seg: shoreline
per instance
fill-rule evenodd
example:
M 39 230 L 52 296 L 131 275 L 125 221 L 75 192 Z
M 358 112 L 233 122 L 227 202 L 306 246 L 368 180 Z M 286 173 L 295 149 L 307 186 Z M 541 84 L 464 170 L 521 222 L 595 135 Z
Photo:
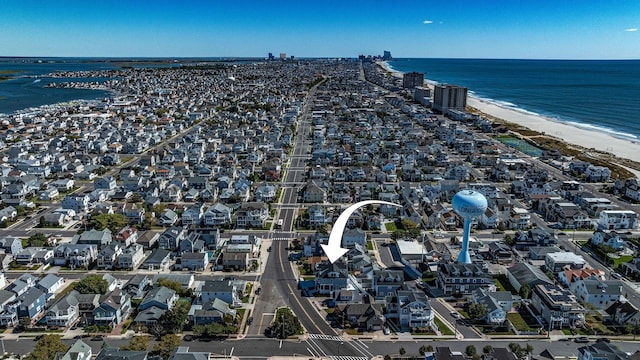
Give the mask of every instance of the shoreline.
M 576 145 L 585 149 L 592 149 L 610 154 L 616 157 L 634 161 L 640 163 L 640 143 L 593 129 L 588 129 L 577 124 L 568 123 L 552 119 L 536 114 L 528 113 L 511 108 L 502 106 L 474 96 L 470 95 L 467 98 L 467 105 L 485 114 L 513 124 L 518 125 L 543 134 L 550 137 L 556 138 L 568 144 Z M 392 69 L 388 62 L 378 62 L 379 66 L 396 77 L 402 77 L 402 72 Z M 436 82 L 425 78 L 425 82 L 431 89 Z

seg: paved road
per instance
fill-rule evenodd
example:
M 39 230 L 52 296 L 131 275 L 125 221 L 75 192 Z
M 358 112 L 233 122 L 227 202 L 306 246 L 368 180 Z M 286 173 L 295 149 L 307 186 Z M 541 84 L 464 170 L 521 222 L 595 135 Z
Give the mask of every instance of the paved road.
M 333 360 L 359 360 L 370 359 L 373 355 L 398 354 L 401 348 L 405 349 L 408 355 L 418 355 L 419 349 L 422 345 L 437 347 L 446 346 L 455 351 L 464 351 L 467 345 L 474 345 L 479 353 L 486 344 L 490 344 L 494 347 L 508 347 L 508 343 L 515 342 L 523 345 L 532 344 L 535 356 L 547 349 L 556 356 L 569 356 L 578 354 L 577 348 L 585 345 L 568 341 L 564 342 L 544 340 L 530 340 L 525 342 L 518 339 L 500 339 L 488 341 L 480 339 L 475 341 L 461 340 L 450 341 L 434 340 L 402 341 L 353 340 L 346 341 L 336 336 L 323 339 L 318 337 L 309 338 L 302 340 L 292 340 L 280 341 L 276 339 L 258 338 L 249 337 L 241 340 L 237 340 L 202 342 L 201 341 L 183 342 L 181 346 L 187 346 L 192 351 L 206 351 L 216 355 L 233 355 L 241 358 L 264 359 L 273 356 L 306 356 L 324 354 L 320 349 L 330 348 L 331 352 L 326 354 Z M 29 339 L 17 340 L 4 340 L 5 351 L 19 354 L 25 354 L 32 349 L 34 341 Z M 640 349 L 640 342 L 623 342 L 611 341 L 623 351 L 632 353 Z M 109 339 L 105 341 L 109 346 L 116 347 L 124 346 L 129 340 L 121 340 Z M 102 346 L 103 342 L 86 340 L 96 354 Z M 70 345 L 74 340 L 62 340 Z

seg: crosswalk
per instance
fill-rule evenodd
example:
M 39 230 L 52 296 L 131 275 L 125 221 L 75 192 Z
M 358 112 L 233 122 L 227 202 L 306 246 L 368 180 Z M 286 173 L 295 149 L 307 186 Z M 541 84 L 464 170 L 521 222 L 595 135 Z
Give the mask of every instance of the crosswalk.
M 368 360 L 370 359 L 366 357 L 348 356 L 330 356 L 330 359 L 335 360 Z
M 290 241 L 293 239 L 289 238 L 273 238 L 269 240 L 273 241 Z
M 319 334 L 308 334 L 309 338 L 314 339 L 323 340 L 338 341 L 343 342 L 346 340 L 340 336 L 333 335 Z

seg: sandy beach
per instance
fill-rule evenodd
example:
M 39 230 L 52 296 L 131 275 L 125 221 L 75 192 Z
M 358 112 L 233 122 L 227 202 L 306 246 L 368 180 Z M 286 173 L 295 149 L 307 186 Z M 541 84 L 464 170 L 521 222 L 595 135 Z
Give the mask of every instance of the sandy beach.
M 529 114 L 512 109 L 499 106 L 477 98 L 469 96 L 467 101 L 467 105 L 476 109 L 481 112 L 514 124 L 526 127 L 534 131 L 543 132 L 547 135 L 555 137 L 560 139 L 567 143 L 577 145 L 589 149 L 593 148 L 600 151 L 608 152 L 618 157 L 640 162 L 640 144 L 632 141 L 612 136 L 608 134 L 549 119 L 538 115 Z M 402 73 L 394 70 L 385 62 L 381 62 L 380 65 L 395 76 L 402 77 Z M 426 80 L 428 83 L 433 81 Z

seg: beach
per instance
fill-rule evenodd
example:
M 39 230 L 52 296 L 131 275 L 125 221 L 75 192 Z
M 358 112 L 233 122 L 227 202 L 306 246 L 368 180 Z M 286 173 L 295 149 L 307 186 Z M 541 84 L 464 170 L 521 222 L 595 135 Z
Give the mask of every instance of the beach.
M 609 134 L 595 130 L 580 127 L 575 125 L 554 120 L 542 116 L 524 112 L 494 104 L 472 96 L 468 96 L 467 105 L 481 112 L 504 121 L 525 127 L 530 129 L 559 139 L 569 144 L 577 145 L 581 147 L 611 153 L 617 157 L 640 162 L 640 144 L 636 142 L 622 138 L 615 137 Z M 380 66 L 397 77 L 402 77 L 402 73 L 393 69 L 385 62 L 379 62 Z M 433 88 L 431 80 L 425 80 L 429 87 Z

